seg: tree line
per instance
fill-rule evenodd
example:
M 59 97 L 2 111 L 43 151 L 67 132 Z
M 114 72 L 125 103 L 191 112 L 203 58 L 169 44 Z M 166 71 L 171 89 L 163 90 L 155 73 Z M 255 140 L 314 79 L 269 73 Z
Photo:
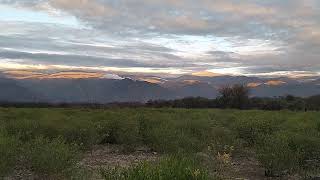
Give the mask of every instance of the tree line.
M 282 110 L 286 109 L 296 111 L 320 111 L 320 95 L 313 96 L 308 98 L 296 97 L 292 95 L 289 95 L 277 97 L 250 97 L 250 90 L 247 86 L 243 85 L 234 85 L 232 86 L 226 86 L 220 89 L 219 92 L 220 95 L 215 99 L 210 99 L 199 97 L 189 97 L 181 99 L 171 100 L 152 100 L 147 102 L 145 106 L 152 107 L 161 107 L 184 108 L 210 108 L 233 109 L 249 109 L 272 110 Z
M 320 111 L 320 95 L 317 95 L 305 98 L 289 95 L 277 97 L 250 97 L 250 89 L 244 85 L 234 85 L 232 86 L 225 86 L 219 89 L 219 96 L 215 99 L 209 99 L 201 97 L 187 97 L 182 99 L 168 100 L 150 100 L 146 103 L 140 102 L 115 102 L 103 104 L 95 103 L 53 103 L 31 102 L 0 102 L 0 107 L 32 108 L 48 108 L 52 107 L 61 108 L 90 108 L 94 109 L 105 108 L 133 108 L 144 107 L 161 108 L 165 107 L 172 108 L 209 108 L 232 109 L 242 109 L 244 110 L 249 109 L 272 110 L 283 110 L 285 109 L 295 111 Z

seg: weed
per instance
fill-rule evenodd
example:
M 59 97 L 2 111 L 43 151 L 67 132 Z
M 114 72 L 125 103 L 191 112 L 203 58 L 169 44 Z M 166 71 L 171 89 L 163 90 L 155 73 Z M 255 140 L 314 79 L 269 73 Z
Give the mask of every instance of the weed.
M 20 144 L 17 138 L 8 136 L 6 133 L 0 131 L 0 178 L 10 173 L 13 169 L 19 157 L 19 146 Z
M 193 160 L 185 158 L 172 157 L 162 158 L 159 162 L 143 162 L 136 166 L 128 168 L 122 168 L 120 167 L 101 170 L 102 177 L 107 180 L 153 180 L 168 179 L 191 180 L 205 180 L 210 179 L 207 170 L 202 168 Z
M 45 177 L 47 176 L 50 177 L 54 176 L 54 177 L 58 178 L 58 177 L 67 175 L 72 172 L 76 165 L 79 155 L 76 146 L 68 144 L 61 138 L 58 138 L 51 140 L 42 137 L 38 137 L 26 144 L 26 151 L 27 149 L 26 155 L 27 161 L 31 166 L 32 169 L 35 173 Z

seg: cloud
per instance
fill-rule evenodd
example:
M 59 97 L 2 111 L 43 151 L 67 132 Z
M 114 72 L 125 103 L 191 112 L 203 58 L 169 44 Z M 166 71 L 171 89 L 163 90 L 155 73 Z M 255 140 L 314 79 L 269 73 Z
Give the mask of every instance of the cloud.
M 115 13 L 113 9 L 108 6 L 107 4 L 103 3 L 99 3 L 98 1 L 94 0 L 50 0 L 49 3 L 52 7 L 63 10 L 68 11 L 72 12 L 70 13 L 81 14 L 85 16 L 109 16 Z
M 320 67 L 319 63 L 320 39 L 320 2 L 316 0 L 270 0 L 266 1 L 254 0 L 156 0 L 0 0 L 0 4 L 19 9 L 20 8 L 43 12 L 53 16 L 66 17 L 75 17 L 82 26 L 66 27 L 66 25 L 52 26 L 27 22 L 7 22 L 0 18 L 0 38 L 1 58 L 9 60 L 19 59 L 34 65 L 60 65 L 84 67 L 103 66 L 103 67 L 134 68 L 165 69 L 172 68 L 179 72 L 200 71 L 210 69 L 215 69 L 220 72 L 229 71 L 251 74 L 281 72 L 317 72 Z
M 272 16 L 277 14 L 276 10 L 272 7 L 265 6 L 259 5 L 259 4 L 246 1 L 241 1 L 235 2 L 237 1 L 215 0 L 214 1 L 208 0 L 204 0 L 203 3 L 206 6 L 203 6 L 214 12 L 224 13 L 236 15 L 238 17 L 257 17 L 257 16 L 261 17 Z

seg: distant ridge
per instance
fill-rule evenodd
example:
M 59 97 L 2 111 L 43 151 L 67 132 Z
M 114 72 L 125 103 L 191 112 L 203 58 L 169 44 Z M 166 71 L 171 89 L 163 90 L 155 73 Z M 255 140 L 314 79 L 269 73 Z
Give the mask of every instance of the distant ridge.
M 283 96 L 288 94 L 305 97 L 320 94 L 320 78 L 315 78 L 312 80 L 306 80 L 286 78 L 265 78 L 241 76 L 220 75 L 210 76 L 206 76 L 184 75 L 179 77 L 169 78 L 163 78 L 155 76 L 140 76 L 130 75 L 121 77 L 113 73 L 107 74 L 102 73 L 78 72 L 59 72 L 49 73 L 22 71 L 3 72 L 0 78 L 0 101 L 13 102 L 44 102 L 55 103 L 59 102 L 76 103 L 82 102 L 95 103 L 126 102 L 145 102 L 149 100 L 162 99 L 174 99 L 188 97 L 198 97 L 213 98 L 217 97 L 219 88 L 227 85 L 242 84 L 250 87 L 252 96 L 265 97 Z

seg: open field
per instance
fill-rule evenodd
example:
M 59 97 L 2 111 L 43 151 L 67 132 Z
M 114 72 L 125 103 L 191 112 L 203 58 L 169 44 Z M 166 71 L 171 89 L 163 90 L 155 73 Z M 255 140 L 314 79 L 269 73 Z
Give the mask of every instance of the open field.
M 37 108 L 30 109 L 0 108 L 0 177 L 7 179 L 57 179 L 165 179 L 232 179 L 236 178 L 259 179 L 269 178 L 304 179 L 320 176 L 320 112 L 300 112 L 280 111 L 272 112 L 255 110 L 249 111 L 205 109 L 201 110 L 136 108 L 126 109 L 85 109 Z

